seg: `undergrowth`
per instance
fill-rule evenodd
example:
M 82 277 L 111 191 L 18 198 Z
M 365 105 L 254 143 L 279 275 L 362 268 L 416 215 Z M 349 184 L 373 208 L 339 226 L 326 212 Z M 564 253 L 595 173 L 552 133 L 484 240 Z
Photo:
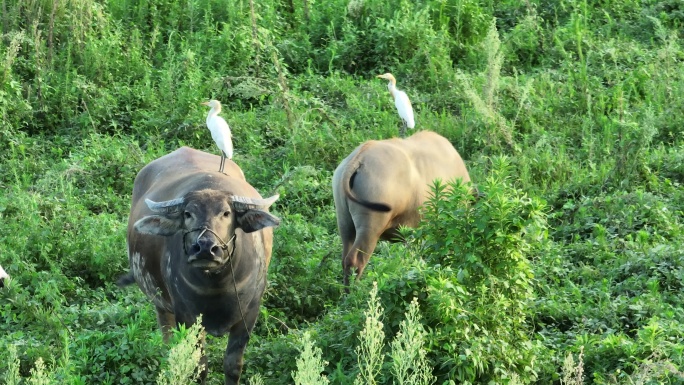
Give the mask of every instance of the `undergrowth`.
M 0 380 L 6 383 L 153 384 L 168 367 L 169 346 L 162 343 L 152 307 L 139 291 L 119 291 L 112 283 L 127 270 L 125 231 L 134 176 L 144 164 L 184 145 L 215 153 L 200 102 L 221 99 L 236 149 L 235 160 L 261 195 L 281 194 L 272 211 L 284 220 L 276 231 L 264 305 L 246 353 L 245 377 L 252 383 L 400 383 L 681 384 L 684 352 L 683 240 L 684 196 L 684 81 L 683 60 L 684 6 L 677 0 L 384 1 L 378 0 L 286 1 L 142 0 L 5 0 L 0 13 L 0 166 L 0 262 L 13 279 L 0 293 Z M 424 207 L 425 222 L 417 229 L 403 231 L 405 242 L 379 245 L 362 280 L 343 296 L 340 254 L 330 182 L 334 169 L 360 142 L 395 137 L 401 124 L 385 85 L 373 76 L 392 71 L 413 102 L 417 130 L 432 130 L 448 138 L 463 157 L 482 196 L 476 200 L 458 182 L 441 181 Z M 221 384 L 225 338 L 207 338 L 209 384 Z M 369 294 L 377 284 L 374 348 L 363 348 Z

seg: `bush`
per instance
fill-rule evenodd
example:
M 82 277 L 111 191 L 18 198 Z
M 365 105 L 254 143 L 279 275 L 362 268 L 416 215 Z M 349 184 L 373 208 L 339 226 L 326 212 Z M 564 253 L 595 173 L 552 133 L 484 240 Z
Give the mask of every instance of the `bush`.
M 425 205 L 423 223 L 409 240 L 413 249 L 426 260 L 430 267 L 427 272 L 427 302 L 424 312 L 427 325 L 432 331 L 429 343 L 438 378 L 458 380 L 463 383 L 503 382 L 515 375 L 525 383 L 536 378 L 537 344 L 531 339 L 527 311 L 534 297 L 534 279 L 530 263 L 545 238 L 547 223 L 544 203 L 539 199 L 527 196 L 520 190 L 513 188 L 508 176 L 510 165 L 506 158 L 493 159 L 494 169 L 491 176 L 477 186 L 484 197 L 477 199 L 471 191 L 471 187 L 458 181 L 445 184 L 437 183 L 433 189 L 433 195 Z

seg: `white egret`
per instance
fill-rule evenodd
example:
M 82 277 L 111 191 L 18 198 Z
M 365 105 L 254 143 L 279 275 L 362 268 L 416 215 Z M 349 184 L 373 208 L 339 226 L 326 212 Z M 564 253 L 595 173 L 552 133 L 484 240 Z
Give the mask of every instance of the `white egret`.
M 233 155 L 233 146 L 231 136 L 231 131 L 226 121 L 218 115 L 221 111 L 221 103 L 217 100 L 210 100 L 201 104 L 211 107 L 208 115 L 206 121 L 207 126 L 211 133 L 212 138 L 222 153 L 219 172 L 223 173 L 226 158 L 232 159 Z
M 398 113 L 403 122 L 403 126 L 400 134 L 403 138 L 407 127 L 411 129 L 415 127 L 414 115 L 410 99 L 405 92 L 396 88 L 396 78 L 390 73 L 386 73 L 381 75 L 377 75 L 378 78 L 381 78 L 389 81 L 388 85 L 388 89 L 395 102 Z
M 4 287 L 4 282 L 6 278 L 9 278 L 9 276 L 4 270 L 1 265 L 0 267 L 0 288 Z

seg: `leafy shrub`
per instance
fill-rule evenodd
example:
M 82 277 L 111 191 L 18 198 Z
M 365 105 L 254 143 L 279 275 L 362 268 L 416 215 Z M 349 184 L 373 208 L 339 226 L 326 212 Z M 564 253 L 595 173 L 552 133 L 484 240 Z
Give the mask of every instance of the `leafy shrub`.
M 525 383 L 536 378 L 536 344 L 529 339 L 529 326 L 527 322 L 527 309 L 533 297 L 533 275 L 529 260 L 534 256 L 545 236 L 546 224 L 545 205 L 540 199 L 526 196 L 521 190 L 513 188 L 507 177 L 509 162 L 504 158 L 494 159 L 495 168 L 492 173 L 478 188 L 484 197 L 476 199 L 469 186 L 456 182 L 435 185 L 432 196 L 425 205 L 423 222 L 411 239 L 411 244 L 431 267 L 427 274 L 427 303 L 424 312 L 427 324 L 432 332 L 429 342 L 439 378 L 450 378 L 466 383 L 501 381 L 515 374 Z
M 511 64 L 524 70 L 531 68 L 539 62 L 543 55 L 543 47 L 545 42 L 542 28 L 540 24 L 542 20 L 534 13 L 529 13 L 520 19 L 519 23 L 511 30 L 507 37 L 507 48 L 511 51 L 507 56 L 507 61 Z
M 157 326 L 151 309 L 140 310 L 145 300 L 122 299 L 112 306 L 104 289 L 94 292 L 80 287 L 72 289 L 81 303 L 68 303 L 49 274 L 35 273 L 29 289 L 22 285 L 32 273 L 23 272 L 17 275 L 10 292 L 0 308 L 0 315 L 12 323 L 0 325 L 0 329 L 5 337 L 0 344 L 0 362 L 7 362 L 7 346 L 15 346 L 19 352 L 21 377 L 28 377 L 32 371 L 37 370 L 36 361 L 42 359 L 48 366 L 44 372 L 54 376 L 56 383 L 65 382 L 77 384 L 102 383 L 119 384 L 148 383 L 158 370 L 162 352 L 161 334 L 157 331 L 156 335 L 149 333 Z M 4 365 L 0 363 L 0 373 L 4 372 Z M 45 340 L 55 341 L 51 344 L 45 344 Z M 58 286 L 64 288 L 69 286 L 63 283 Z
M 309 223 L 301 215 L 291 214 L 283 217 L 283 223 L 275 230 L 274 253 L 268 275 L 269 284 L 264 299 L 264 304 L 275 317 L 285 316 L 292 322 L 296 324 L 303 321 L 313 321 L 324 311 L 325 304 L 334 298 L 338 298 L 341 292 L 341 266 L 339 257 L 341 251 L 327 250 L 323 245 L 331 246 L 336 243 L 333 236 L 335 234 L 315 223 Z
M 578 201 L 567 201 L 560 212 L 553 218 L 557 229 L 552 233 L 556 239 L 571 240 L 582 240 L 590 238 L 604 240 L 616 237 L 623 238 L 631 234 L 635 235 L 642 231 L 647 234 L 662 236 L 667 238 L 679 236 L 681 225 L 677 219 L 677 213 L 667 208 L 667 200 L 654 194 L 638 190 L 633 192 L 619 191 L 613 193 L 582 199 Z
M 330 208 L 333 204 L 332 198 L 329 190 L 331 176 L 329 172 L 320 170 L 309 166 L 300 166 L 285 171 L 280 179 L 276 184 L 275 190 L 280 194 L 280 203 L 282 210 L 286 212 L 299 213 L 309 218 L 315 218 L 323 214 L 323 211 Z

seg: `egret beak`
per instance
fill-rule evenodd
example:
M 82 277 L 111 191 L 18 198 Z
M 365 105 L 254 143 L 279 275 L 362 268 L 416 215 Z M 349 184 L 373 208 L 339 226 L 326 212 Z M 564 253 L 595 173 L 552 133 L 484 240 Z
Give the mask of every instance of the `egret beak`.
M 209 106 L 210 105 L 209 102 L 202 102 L 201 105 Z
M 380 78 L 385 79 L 385 78 L 384 74 L 380 74 L 382 75 L 378 75 L 375 77 Z

